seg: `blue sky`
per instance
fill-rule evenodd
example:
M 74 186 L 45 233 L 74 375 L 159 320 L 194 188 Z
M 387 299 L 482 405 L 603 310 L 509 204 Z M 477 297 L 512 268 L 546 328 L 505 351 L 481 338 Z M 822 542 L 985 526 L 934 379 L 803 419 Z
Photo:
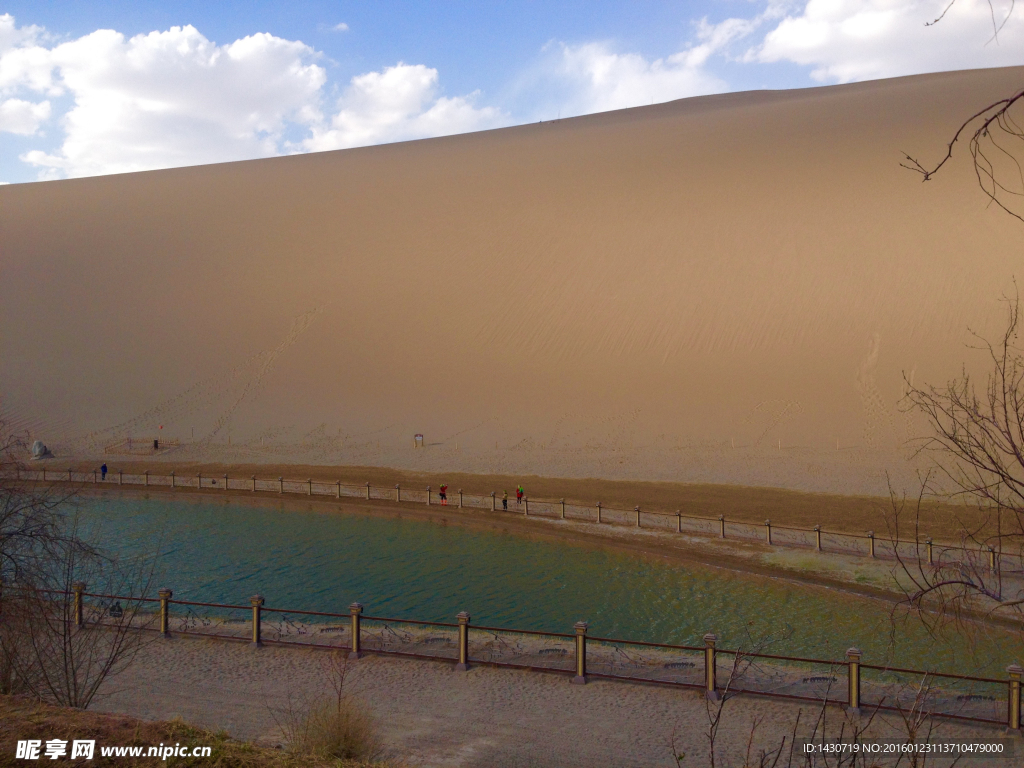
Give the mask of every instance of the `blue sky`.
M 449 134 L 634 106 L 711 93 L 764 88 L 796 88 L 953 69 L 1024 64 L 1024 13 L 1012 14 L 995 41 L 987 0 L 958 0 L 941 24 L 926 28 L 949 0 L 706 0 L 702 2 L 518 2 L 514 3 L 314 2 L 34 2 L 0 3 L 0 182 L 14 183 L 334 149 Z M 993 0 L 997 15 L 1010 11 L 1009 0 Z

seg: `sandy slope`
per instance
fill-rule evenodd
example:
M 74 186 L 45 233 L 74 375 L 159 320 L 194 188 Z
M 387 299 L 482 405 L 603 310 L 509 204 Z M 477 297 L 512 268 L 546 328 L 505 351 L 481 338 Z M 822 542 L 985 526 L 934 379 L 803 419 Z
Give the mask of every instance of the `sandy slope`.
M 907 478 L 900 445 L 920 430 L 898 411 L 903 371 L 920 381 L 942 382 L 961 368 L 967 326 L 991 334 L 1001 322 L 999 298 L 1021 262 L 1022 229 L 986 204 L 963 160 L 928 185 L 899 166 L 902 151 L 934 158 L 963 116 L 1018 86 L 1024 69 L 1005 69 L 942 74 L 798 91 L 729 94 L 457 137 L 295 157 L 0 188 L 0 405 L 16 426 L 74 455 L 93 453 L 122 436 L 196 439 L 170 457 L 197 461 L 388 465 L 413 469 L 757 484 L 846 492 L 878 492 L 884 468 Z M 414 432 L 426 434 L 427 449 L 412 449 Z

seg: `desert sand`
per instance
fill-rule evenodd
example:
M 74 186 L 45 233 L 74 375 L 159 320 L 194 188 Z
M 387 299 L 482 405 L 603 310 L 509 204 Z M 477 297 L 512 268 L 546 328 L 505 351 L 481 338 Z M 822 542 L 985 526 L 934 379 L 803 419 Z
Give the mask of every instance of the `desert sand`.
M 986 204 L 965 156 L 929 184 L 900 166 L 901 152 L 936 160 L 963 117 L 1018 87 L 1022 68 L 947 73 L 803 90 L 735 93 L 467 135 L 336 152 L 0 188 L 0 409 L 14 429 L 50 445 L 59 459 L 94 457 L 124 438 L 183 442 L 155 459 L 181 463 L 367 465 L 409 470 L 751 485 L 851 494 L 883 494 L 886 470 L 903 486 L 913 486 L 907 443 L 924 429 L 899 408 L 904 379 L 940 384 L 979 361 L 967 348 L 968 330 L 996 334 L 1021 253 L 1020 223 Z

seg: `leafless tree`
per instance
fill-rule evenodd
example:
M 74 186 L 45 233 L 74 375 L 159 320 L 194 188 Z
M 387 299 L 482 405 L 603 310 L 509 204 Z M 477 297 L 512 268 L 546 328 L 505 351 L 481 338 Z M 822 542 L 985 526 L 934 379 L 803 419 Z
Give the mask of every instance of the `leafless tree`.
M 36 575 L 31 582 L 23 581 L 6 590 L 3 599 L 3 619 L 0 623 L 0 651 L 23 692 L 58 705 L 85 709 L 102 693 L 101 688 L 131 664 L 139 650 L 155 636 L 142 632 L 157 619 L 154 612 L 145 610 L 144 596 L 149 592 L 152 570 L 147 562 L 127 564 L 114 558 L 98 556 L 90 549 L 75 546 L 72 521 L 72 534 L 45 571 Z M 92 591 L 83 597 L 80 611 L 76 607 L 75 582 L 84 582 Z M 90 597 L 98 594 L 118 597 Z
M 908 705 L 904 705 L 902 696 L 896 696 L 892 700 L 898 714 L 900 730 L 906 744 L 928 743 L 939 730 L 938 724 L 930 709 L 930 702 L 935 692 L 933 681 L 930 675 L 924 674 L 917 684 L 910 686 L 913 696 Z M 909 768 L 923 768 L 929 763 L 929 754 L 912 751 L 905 754 Z
M 933 470 L 922 477 L 916 504 L 910 506 L 890 488 L 889 533 L 897 561 L 897 573 L 908 603 L 927 622 L 958 621 L 976 612 L 1020 617 L 1024 603 L 1024 486 L 1024 352 L 1019 345 L 1020 301 L 1017 295 L 1005 298 L 1007 320 L 1004 332 L 995 343 L 974 334 L 977 343 L 971 346 L 986 355 L 989 370 L 983 382 L 979 382 L 966 370 L 943 386 L 914 386 L 907 379 L 903 407 L 925 416 L 931 435 L 920 441 L 917 454 L 930 456 Z M 926 497 L 961 503 L 966 513 L 958 518 L 959 540 L 952 546 L 931 545 L 931 557 L 921 541 L 921 508 Z M 896 546 L 895 541 L 910 541 L 912 549 Z
M 1024 170 L 1020 161 L 1024 147 L 1024 89 L 1018 89 L 1013 93 L 988 105 L 967 118 L 956 131 L 946 147 L 946 151 L 938 162 L 924 163 L 905 152 L 903 166 L 920 174 L 924 181 L 929 181 L 951 161 L 957 147 L 966 143 L 972 159 L 979 186 L 992 202 L 1017 219 L 1024 221 Z M 1015 11 L 1015 0 L 1007 0 L 999 9 L 989 0 L 993 31 L 992 42 L 998 42 L 998 35 Z M 941 22 L 958 0 L 951 0 L 935 20 L 927 23 L 928 27 Z
M 707 728 L 705 735 L 708 751 L 708 760 L 711 768 L 721 763 L 722 757 L 719 753 L 718 744 L 719 731 L 728 710 L 728 705 L 742 690 L 758 670 L 761 663 L 760 655 L 766 653 L 775 645 L 791 635 L 791 629 L 779 634 L 751 634 L 748 627 L 745 640 L 734 653 L 733 664 L 725 678 L 724 684 L 715 697 L 704 697 Z M 783 765 L 791 765 L 793 757 L 793 744 L 800 719 L 798 714 L 790 735 L 783 737 L 774 748 L 755 747 L 757 732 L 764 718 L 757 718 L 751 723 L 743 763 L 744 768 L 778 768 Z M 677 753 L 675 733 L 669 742 L 678 765 L 684 756 Z M 780 762 L 785 755 L 787 762 Z
M 64 522 L 77 497 L 77 488 L 67 484 L 45 484 L 27 480 L 29 470 L 23 459 L 30 453 L 25 441 L 10 431 L 0 421 L 0 585 L 16 583 L 32 579 L 52 561 L 69 542 Z
M 36 481 L 23 460 L 28 454 L 28 445 L 0 424 L 0 693 L 23 692 L 65 706 L 85 708 L 99 695 L 102 685 L 129 665 L 147 636 L 140 631 L 154 616 L 141 610 L 153 573 L 152 562 L 145 559 L 125 559 L 103 552 L 80 535 L 76 488 L 69 484 L 47 484 Z M 88 599 L 82 604 L 81 623 L 76 619 L 74 582 L 85 582 L 94 593 L 124 596 L 118 601 Z

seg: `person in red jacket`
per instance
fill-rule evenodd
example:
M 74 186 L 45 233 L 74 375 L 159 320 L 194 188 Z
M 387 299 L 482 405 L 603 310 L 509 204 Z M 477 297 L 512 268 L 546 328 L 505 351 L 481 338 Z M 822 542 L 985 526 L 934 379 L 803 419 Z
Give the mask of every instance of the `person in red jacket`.
M 442 505 L 447 505 L 447 492 L 448 484 L 442 484 L 439 489 L 439 495 Z

